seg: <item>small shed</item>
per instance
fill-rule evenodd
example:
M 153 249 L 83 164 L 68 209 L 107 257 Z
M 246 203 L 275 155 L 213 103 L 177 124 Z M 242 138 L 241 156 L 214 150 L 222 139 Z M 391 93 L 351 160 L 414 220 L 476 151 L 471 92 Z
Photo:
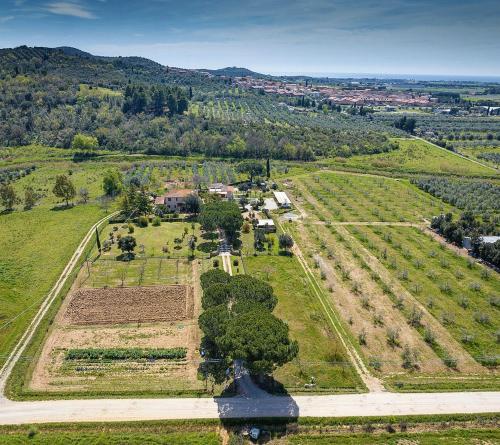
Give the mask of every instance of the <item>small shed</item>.
M 258 220 L 257 221 L 256 228 L 264 230 L 264 231 L 269 233 L 274 232 L 276 232 L 276 227 L 273 220 L 271 219 L 260 219 Z

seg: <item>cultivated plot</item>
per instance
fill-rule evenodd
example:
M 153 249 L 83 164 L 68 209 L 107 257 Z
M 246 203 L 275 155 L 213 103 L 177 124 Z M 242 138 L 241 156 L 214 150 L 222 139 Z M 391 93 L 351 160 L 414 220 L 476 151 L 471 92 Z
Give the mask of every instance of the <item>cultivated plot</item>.
M 323 221 L 348 222 L 405 222 L 422 223 L 425 219 L 429 219 L 436 214 L 453 211 L 452 207 L 413 186 L 406 181 L 365 175 L 324 172 L 317 174 L 301 176 L 293 179 L 294 188 L 293 193 L 298 201 L 303 203 L 306 210 L 318 219 Z M 303 196 L 310 195 L 329 213 L 321 212 L 319 208 Z

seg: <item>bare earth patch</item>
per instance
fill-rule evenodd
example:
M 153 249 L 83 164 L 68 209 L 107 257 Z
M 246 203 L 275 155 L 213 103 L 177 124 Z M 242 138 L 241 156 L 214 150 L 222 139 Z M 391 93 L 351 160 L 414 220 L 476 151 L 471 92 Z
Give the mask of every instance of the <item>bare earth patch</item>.
M 72 295 L 65 316 L 69 324 L 104 324 L 138 322 L 153 322 L 182 320 L 192 317 L 192 290 L 190 286 L 180 285 L 166 286 L 131 287 L 94 289 L 77 289 Z

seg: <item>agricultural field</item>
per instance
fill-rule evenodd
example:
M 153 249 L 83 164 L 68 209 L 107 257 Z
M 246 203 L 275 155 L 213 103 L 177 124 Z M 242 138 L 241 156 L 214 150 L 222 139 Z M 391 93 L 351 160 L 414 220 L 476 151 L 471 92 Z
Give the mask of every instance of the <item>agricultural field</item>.
M 500 139 L 500 118 L 495 116 L 454 116 L 425 113 L 421 113 L 415 114 L 407 113 L 407 116 L 416 118 L 416 132 L 424 135 L 426 139 L 432 140 L 433 142 L 446 143 L 446 145 L 457 149 L 462 149 L 466 150 L 478 147 L 486 147 L 497 146 Z M 384 122 L 388 125 L 392 125 L 395 119 L 393 113 L 376 113 L 375 117 L 377 121 Z
M 488 214 L 491 218 L 500 214 L 500 186 L 495 182 L 459 179 L 455 179 L 435 177 L 424 177 L 411 181 L 421 189 L 460 209 L 474 212 L 475 214 L 484 215 Z
M 497 336 L 498 332 L 498 297 L 500 290 L 500 281 L 496 274 L 483 267 L 471 262 L 438 243 L 431 234 L 427 234 L 415 228 L 397 227 L 382 230 L 370 227 L 366 229 L 349 228 L 351 232 L 390 272 L 393 278 L 399 282 L 413 297 L 426 307 L 428 312 L 444 326 L 447 330 L 477 362 L 489 366 L 497 366 L 500 349 Z M 453 351 L 447 351 L 448 356 L 452 356 Z
M 328 292 L 354 343 L 373 373 L 394 389 L 452 388 L 457 375 L 467 376 L 470 381 L 462 380 L 461 385 L 497 387 L 495 370 L 498 352 L 497 302 L 500 283 L 495 273 L 471 261 L 434 239 L 435 235 L 423 231 L 427 218 L 437 211 L 457 212 L 452 206 L 443 203 L 406 182 L 358 175 L 322 173 L 318 175 L 300 176 L 287 183 L 303 221 L 285 223 L 285 228 L 300 245 L 311 267 Z M 404 198 L 383 200 L 385 194 Z M 386 202 L 392 203 L 388 210 Z
M 448 174 L 466 176 L 494 176 L 498 174 L 494 168 L 485 167 L 455 154 L 449 151 L 442 149 L 430 144 L 423 140 L 415 139 L 397 139 L 399 145 L 399 149 L 386 153 L 368 155 L 355 156 L 341 161 L 341 165 L 348 167 L 353 167 L 364 170 L 383 170 L 391 172 L 412 173 L 427 173 Z M 336 158 L 336 163 L 340 160 Z
M 331 221 L 346 222 L 401 222 L 418 223 L 431 219 L 435 214 L 453 212 L 453 208 L 405 181 L 373 176 L 326 172 L 309 175 L 305 175 L 294 178 L 293 184 L 297 186 L 292 190 L 297 200 L 304 202 L 304 208 L 309 212 L 316 215 L 320 220 L 325 220 L 326 216 L 315 206 L 302 198 L 300 194 L 308 192 L 327 209 L 331 215 Z
M 54 395 L 152 394 L 201 395 L 208 391 L 208 383 L 198 376 L 199 354 L 199 333 L 197 322 L 200 295 L 198 277 L 206 266 L 202 252 L 198 259 L 188 259 L 184 227 L 201 238 L 199 226 L 176 222 L 162 222 L 160 226 L 136 227 L 133 232 L 140 250 L 135 258 L 129 261 L 120 260 L 119 252 L 115 244 L 100 256 L 94 251 L 90 258 L 97 258 L 83 264 L 71 290 L 64 300 L 49 330 L 35 364 L 28 369 L 22 394 L 31 397 Z M 108 228 L 115 238 L 128 233 L 128 226 L 118 227 L 111 224 Z M 173 252 L 161 250 L 171 242 Z M 178 236 L 181 242 L 173 243 Z

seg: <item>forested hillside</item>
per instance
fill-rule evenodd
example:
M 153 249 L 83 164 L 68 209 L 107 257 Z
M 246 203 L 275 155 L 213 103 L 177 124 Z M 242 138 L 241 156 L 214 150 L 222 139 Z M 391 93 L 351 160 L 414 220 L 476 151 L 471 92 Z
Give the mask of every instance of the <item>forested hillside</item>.
M 326 115 L 315 108 L 304 111 L 282 106 L 275 97 L 262 95 L 249 91 L 235 91 L 227 78 L 211 77 L 199 71 L 165 67 L 147 59 L 136 57 L 99 57 L 71 48 L 30 48 L 24 47 L 0 50 L 0 146 L 21 146 L 33 143 L 64 148 L 71 147 L 76 136 L 81 134 L 93 138 L 92 148 L 176 155 L 201 154 L 220 157 L 243 157 L 312 160 L 319 157 L 349 156 L 353 154 L 365 154 L 389 151 L 398 146 L 387 137 L 397 131 L 377 125 L 370 118 Z M 231 115 L 214 112 L 213 104 L 237 103 L 237 112 Z

